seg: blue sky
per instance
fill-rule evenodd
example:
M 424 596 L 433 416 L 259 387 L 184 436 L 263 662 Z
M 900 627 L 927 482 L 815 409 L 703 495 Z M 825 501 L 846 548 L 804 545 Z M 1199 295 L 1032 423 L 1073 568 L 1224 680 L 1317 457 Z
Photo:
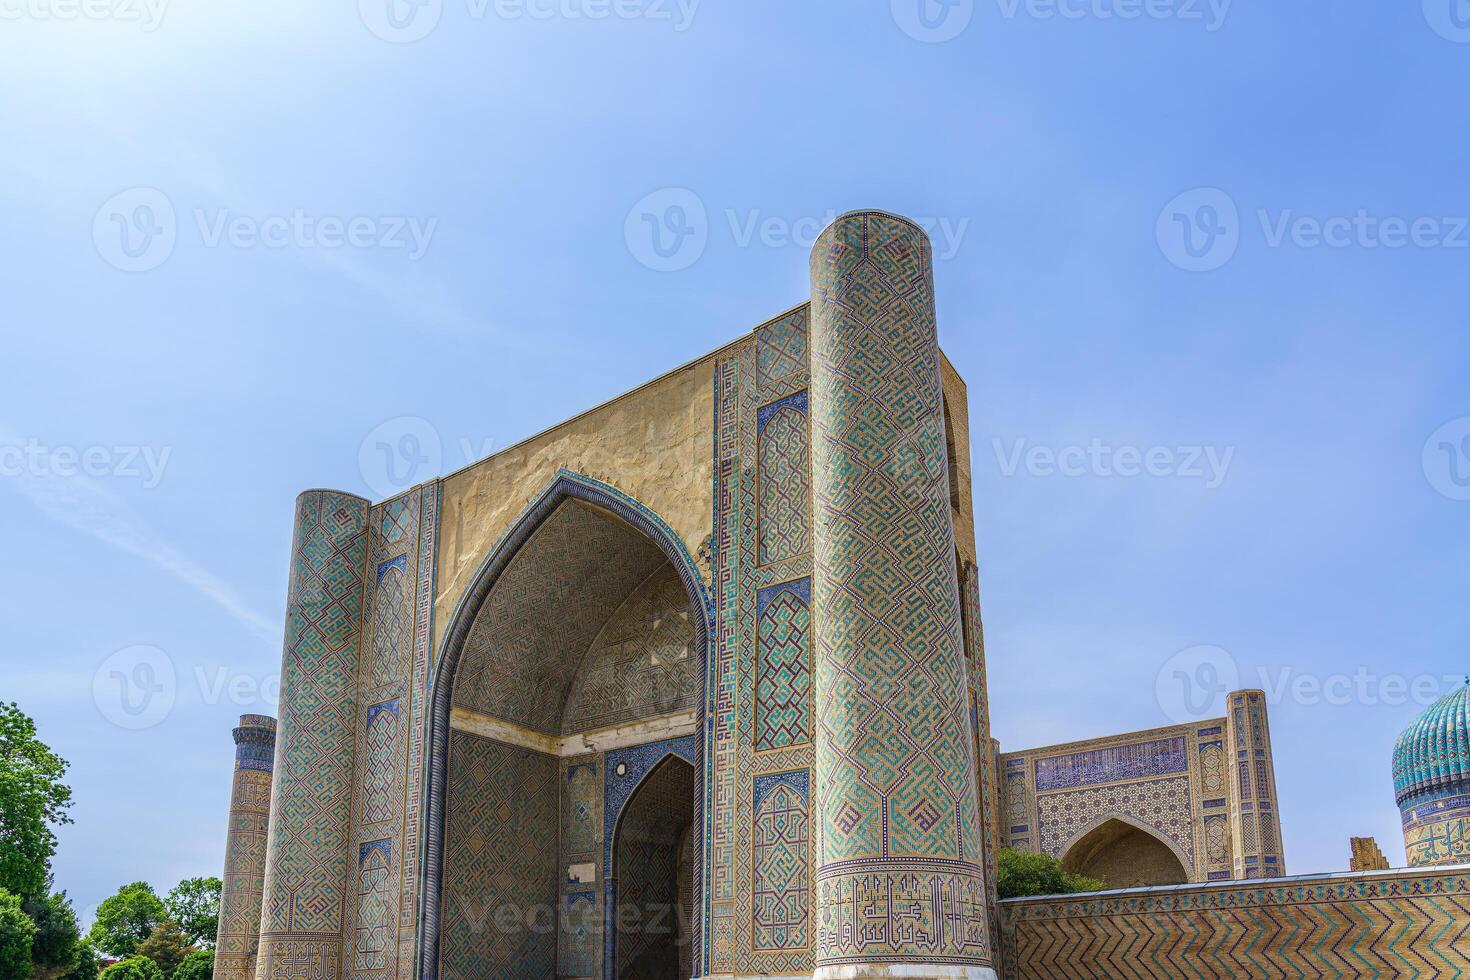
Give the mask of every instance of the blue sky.
M 1008 749 L 1154 726 L 1181 710 L 1176 671 L 1202 681 L 1234 669 L 1248 686 L 1269 686 L 1290 870 L 1344 870 L 1350 835 L 1375 835 L 1393 860 L 1403 860 L 1388 770 L 1393 737 L 1419 710 L 1393 682 L 1469 672 L 1466 533 L 1470 528 L 1470 387 L 1466 377 L 1467 133 L 1451 107 L 1470 74 L 1470 15 L 1462 0 L 1402 3 L 1236 0 L 984 0 L 875 2 L 428 0 L 423 7 L 277 0 L 0 0 L 0 278 L 0 505 L 9 560 L 0 567 L 5 699 L 16 698 L 72 766 L 76 824 L 62 830 L 57 876 L 86 912 L 121 883 L 143 878 L 161 886 L 221 868 L 234 717 L 268 705 L 279 654 L 293 496 L 311 485 L 374 492 L 358 450 L 378 425 L 407 416 L 424 419 L 446 472 L 716 347 L 805 296 L 808 240 L 830 212 L 875 206 L 927 219 L 949 234 L 936 266 L 942 344 L 968 382 L 995 731 Z M 93 695 L 139 646 L 162 651 L 176 672 L 178 700 L 157 725 L 120 728 Z M 643 213 L 670 229 L 689 204 L 687 245 L 666 260 L 652 250 Z M 1150 473 L 1119 475 L 1114 454 L 1156 449 Z

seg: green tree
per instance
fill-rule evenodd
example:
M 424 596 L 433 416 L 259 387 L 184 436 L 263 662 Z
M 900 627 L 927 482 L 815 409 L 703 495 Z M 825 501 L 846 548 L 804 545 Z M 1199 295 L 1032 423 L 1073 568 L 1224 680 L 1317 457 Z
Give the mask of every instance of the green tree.
M 221 879 L 212 876 L 184 879 L 166 896 L 165 903 L 170 917 L 178 923 L 191 945 L 212 950 L 216 938 L 222 885 Z
M 23 909 L 37 927 L 32 950 L 33 980 L 53 980 L 69 973 L 78 965 L 81 942 L 81 936 L 74 907 L 63 890 L 45 897 L 40 896 L 25 900 Z
M 84 938 L 77 945 L 75 966 L 60 979 L 63 980 L 97 980 L 102 964 L 102 958 L 98 950 Z
M 36 926 L 23 910 L 21 898 L 0 887 L 0 980 L 26 980 L 30 977 L 32 966 L 32 949 Z
M 1075 893 L 1102 890 L 1107 885 L 1097 880 L 1065 872 L 1059 861 L 1047 854 L 1027 852 L 1006 848 L 998 853 L 998 894 L 1000 898 L 1006 898 Z
M 50 859 L 55 855 L 56 839 L 52 827 L 72 822 L 66 812 L 71 804 L 71 790 L 61 782 L 68 764 L 37 738 L 35 723 L 13 703 L 0 703 L 0 887 L 22 898 L 44 894 L 47 885 Z
M 150 885 L 145 882 L 135 882 L 124 886 L 114 895 L 106 899 L 99 905 L 94 923 L 87 939 L 103 953 L 122 959 L 134 956 L 139 945 L 167 915 L 167 910 Z
M 173 975 L 172 980 L 212 980 L 214 967 L 214 952 L 210 950 L 196 950 L 186 956 Z
M 146 957 L 138 956 L 121 960 L 101 972 L 100 977 L 106 980 L 166 980 L 162 972 L 154 962 Z
M 164 918 L 153 930 L 148 937 L 137 948 L 138 955 L 152 960 L 166 977 L 170 977 L 187 955 L 193 951 L 179 925 L 172 918 Z

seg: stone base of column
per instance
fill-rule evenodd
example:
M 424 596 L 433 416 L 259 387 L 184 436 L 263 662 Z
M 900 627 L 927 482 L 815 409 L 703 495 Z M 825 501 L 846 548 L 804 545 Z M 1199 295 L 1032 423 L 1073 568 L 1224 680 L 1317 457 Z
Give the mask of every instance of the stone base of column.
M 819 967 L 812 980 L 997 980 L 997 975 L 992 968 L 945 965 L 930 965 L 906 963 L 889 965 L 879 964 L 853 964 Z

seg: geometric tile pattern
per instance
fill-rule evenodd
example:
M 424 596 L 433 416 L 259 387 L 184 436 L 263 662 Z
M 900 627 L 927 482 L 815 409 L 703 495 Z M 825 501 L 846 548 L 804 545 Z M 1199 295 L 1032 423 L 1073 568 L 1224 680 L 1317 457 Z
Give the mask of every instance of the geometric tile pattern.
M 807 553 L 811 548 L 811 489 L 807 393 L 803 391 L 761 409 L 758 416 L 760 475 L 759 506 L 759 540 L 760 562 L 766 564 Z
M 369 707 L 366 720 L 367 730 L 366 753 L 361 761 L 364 789 L 362 804 L 362 820 L 367 823 L 383 822 L 392 818 L 397 802 L 393 793 L 397 768 L 397 752 L 398 702 L 397 699 Z
M 1136 892 L 1101 898 L 1004 900 L 1000 905 L 1006 944 L 1007 977 L 1017 980 L 1071 980 L 1125 977 L 1149 980 L 1262 977 L 1446 978 L 1470 975 L 1470 877 L 1461 871 L 1378 872 L 1259 885 L 1241 884 L 1159 892 Z
M 598 754 L 562 760 L 561 868 L 566 869 L 578 865 L 589 865 L 594 869 L 591 880 L 574 880 L 568 875 L 562 875 L 562 919 L 559 934 L 559 975 L 571 977 L 596 977 L 601 975 L 602 925 L 600 894 L 602 887 L 602 856 L 601 839 L 602 817 L 602 781 Z
M 347 867 L 346 851 L 352 801 L 358 666 L 365 582 L 367 501 L 347 494 L 312 490 L 298 498 L 287 609 L 275 784 L 272 797 L 271 830 L 265 877 L 259 964 L 259 980 L 335 980 L 340 974 Z
M 394 884 L 391 866 L 391 844 L 388 840 L 362 845 L 359 858 L 358 899 L 355 953 L 355 970 L 360 971 L 381 970 L 387 968 L 392 938 L 390 931 L 393 925 L 392 893 Z
M 978 967 L 990 964 L 975 752 L 964 652 L 928 239 L 914 224 L 877 212 L 841 216 L 825 231 L 812 251 L 811 390 L 815 526 L 813 588 L 818 627 L 814 655 L 817 737 L 816 782 L 819 833 L 816 964 L 935 962 Z
M 1229 694 L 1225 729 L 1226 753 L 1236 774 L 1229 782 L 1229 802 L 1232 821 L 1232 876 L 1236 879 L 1274 878 L 1287 874 L 1281 846 L 1279 813 L 1276 806 L 1276 790 L 1264 691 L 1248 690 Z
M 260 925 L 276 728 L 274 718 L 247 714 L 234 732 L 236 759 L 232 788 L 215 956 L 215 974 L 222 980 L 253 980 Z
M 560 724 L 561 732 L 571 734 L 697 708 L 702 694 L 700 660 L 695 649 L 697 638 L 688 595 L 675 567 L 667 561 L 635 590 L 608 620 L 574 670 Z
M 614 850 L 616 894 L 614 904 L 616 978 L 661 978 L 678 976 L 680 944 L 688 938 L 679 910 L 693 883 L 681 873 L 680 844 L 691 821 L 695 769 L 678 757 L 666 757 L 639 781 L 618 822 Z
M 809 307 L 804 305 L 756 328 L 756 365 L 759 384 L 763 386 L 778 382 L 808 369 L 808 321 Z
M 961 574 L 961 597 L 967 671 L 969 679 L 978 775 L 977 794 L 981 819 L 982 860 L 986 885 L 987 908 L 993 908 L 998 898 L 998 835 L 997 822 L 1000 818 L 990 721 L 988 683 L 980 602 L 979 568 L 972 562 L 965 562 Z M 999 973 L 1003 966 L 998 959 L 1000 945 L 999 922 L 993 915 L 986 915 L 989 924 L 992 965 Z M 955 449 L 951 446 L 947 450 L 953 464 Z
M 759 639 L 756 687 L 756 751 L 766 751 L 812 742 L 810 599 L 810 579 L 761 589 L 758 601 Z
M 811 879 L 808 771 L 758 776 L 754 783 L 755 799 L 753 910 L 754 948 L 760 950 L 804 949 L 809 945 L 807 905 Z
M 1193 811 L 1188 776 L 1182 776 L 1038 795 L 1040 850 L 1060 859 L 1080 837 L 1101 823 L 1118 816 L 1125 816 L 1145 825 L 1157 836 L 1174 843 L 1185 856 L 1184 868 L 1193 868 Z
M 557 944 L 554 925 L 534 927 L 535 915 L 549 915 L 557 903 L 557 836 L 547 830 L 555 825 L 558 762 L 554 757 L 524 750 L 455 730 L 451 735 L 444 865 L 440 976 L 447 980 L 551 980 L 555 976 Z
M 635 589 L 668 561 L 657 545 L 627 524 L 578 501 L 566 501 L 539 526 L 501 574 L 467 636 L 454 681 L 454 706 L 471 709 L 545 734 L 562 735 L 563 710 L 577 666 L 599 632 Z

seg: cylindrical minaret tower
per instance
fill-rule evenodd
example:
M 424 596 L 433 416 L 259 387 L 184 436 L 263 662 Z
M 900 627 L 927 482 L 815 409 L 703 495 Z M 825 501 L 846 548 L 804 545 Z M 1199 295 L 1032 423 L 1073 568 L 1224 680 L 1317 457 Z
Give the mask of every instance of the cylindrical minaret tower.
M 233 732 L 236 749 L 216 947 L 214 974 L 216 980 L 253 980 L 259 937 L 276 732 L 275 718 L 247 713 Z
M 1407 862 L 1412 867 L 1470 863 L 1470 677 L 1466 685 L 1435 702 L 1399 736 L 1393 758 L 1393 773 L 1396 798 L 1402 816 Z
M 257 970 L 257 980 L 336 980 L 342 976 L 343 907 L 348 878 L 347 854 L 353 779 L 356 691 L 363 608 L 368 502 L 354 495 L 315 489 L 302 494 L 297 500 L 281 679 L 279 745 L 272 796 Z
M 816 977 L 820 980 L 875 977 L 992 978 L 974 736 L 971 729 L 954 533 L 951 512 L 929 241 L 922 229 L 904 219 L 876 211 L 844 214 L 822 233 L 812 252 L 811 387 L 813 430 L 816 764 L 818 820 Z

